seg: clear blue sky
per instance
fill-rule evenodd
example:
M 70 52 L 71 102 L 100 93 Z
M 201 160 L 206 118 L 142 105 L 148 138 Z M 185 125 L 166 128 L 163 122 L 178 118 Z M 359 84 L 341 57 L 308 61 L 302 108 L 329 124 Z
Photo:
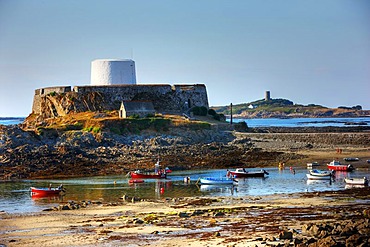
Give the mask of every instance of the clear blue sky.
M 92 60 L 100 58 L 131 58 L 135 60 L 138 84 L 206 83 L 211 106 L 243 103 L 262 99 L 266 90 L 271 91 L 271 98 L 285 98 L 301 104 L 315 103 L 330 107 L 362 105 L 364 109 L 370 109 L 370 0 L 283 0 L 188 0 L 184 1 L 162 0 L 72 1 L 0 0 L 0 116 L 27 116 L 31 111 L 34 89 L 60 85 L 90 85 L 90 68 Z

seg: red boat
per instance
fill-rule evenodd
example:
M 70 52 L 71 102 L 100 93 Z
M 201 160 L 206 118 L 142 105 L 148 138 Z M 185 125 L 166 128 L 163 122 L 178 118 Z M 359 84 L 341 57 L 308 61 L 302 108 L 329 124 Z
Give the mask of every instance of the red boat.
M 354 168 L 351 164 L 345 165 L 347 164 L 342 164 L 338 161 L 334 160 L 333 161 L 329 163 L 331 164 L 327 164 L 329 170 L 342 171 L 350 171 L 354 170 Z
M 142 172 L 138 170 L 130 173 L 132 179 L 165 179 L 167 175 L 164 171 L 164 173 L 160 172 Z
M 31 195 L 40 196 L 47 196 L 58 195 L 62 192 L 64 191 L 62 186 L 60 186 L 56 188 L 39 188 L 31 187 Z
M 139 170 L 132 172 L 130 172 L 131 178 L 134 179 L 165 179 L 167 176 L 167 168 L 165 169 L 160 169 L 160 164 L 159 160 L 158 160 L 155 165 L 155 171 L 153 172 L 143 172 Z
M 256 177 L 264 177 L 266 173 L 267 176 L 268 175 L 270 174 L 266 171 L 262 169 L 261 171 L 246 171 L 245 168 L 238 168 L 234 171 L 228 171 L 227 176 L 230 177 L 230 176 L 236 178 Z

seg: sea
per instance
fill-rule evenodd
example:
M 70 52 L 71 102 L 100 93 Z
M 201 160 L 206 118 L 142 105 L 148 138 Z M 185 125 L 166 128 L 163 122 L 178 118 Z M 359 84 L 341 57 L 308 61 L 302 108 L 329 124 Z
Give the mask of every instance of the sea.
M 246 119 L 238 118 L 234 118 L 233 121 L 234 123 L 245 121 L 249 127 L 326 127 L 330 126 L 337 127 L 343 127 L 366 126 L 370 126 L 370 115 L 369 117 L 347 118 L 262 118 Z M 25 118 L 23 117 L 0 117 L 0 124 L 5 125 L 9 125 L 22 123 Z M 229 117 L 226 121 L 230 122 Z
M 26 180 L 10 182 L 0 182 L 0 211 L 13 214 L 38 212 L 70 201 L 105 202 L 117 202 L 125 195 L 138 198 L 149 199 L 164 200 L 168 198 L 214 196 L 225 196 L 236 199 L 267 195 L 280 195 L 283 197 L 293 193 L 328 191 L 341 190 L 347 188 L 344 182 L 344 177 L 369 177 L 370 171 L 361 169 L 350 172 L 337 172 L 334 180 L 321 180 L 315 181 L 307 180 L 306 175 L 309 171 L 305 168 L 291 167 L 287 167 L 283 170 L 276 167 L 263 168 L 270 174 L 264 178 L 248 178 L 238 179 L 238 185 L 201 185 L 196 183 L 200 177 L 226 177 L 227 169 L 198 170 L 184 171 L 174 171 L 168 175 L 168 179 L 146 179 L 144 183 L 130 184 L 129 179 L 125 174 L 112 176 L 87 177 L 63 179 Z M 55 188 L 62 183 L 67 192 L 62 196 L 40 197 L 42 198 L 32 196 L 30 192 L 30 187 L 48 187 L 49 183 Z M 190 176 L 190 183 L 185 183 L 183 179 Z M 253 171 L 262 170 L 259 168 L 247 169 Z
M 227 171 L 225 169 L 178 171 L 172 172 L 167 179 L 160 180 L 150 179 L 141 184 L 129 184 L 126 174 L 115 176 L 83 177 L 79 178 L 11 181 L 0 181 L 0 212 L 15 213 L 29 213 L 36 212 L 71 201 L 92 201 L 115 202 L 124 195 L 150 199 L 161 199 L 179 197 L 218 196 L 226 196 L 238 198 L 242 197 L 279 194 L 283 195 L 293 193 L 320 191 L 333 191 L 347 188 L 344 182 L 344 177 L 370 177 L 370 169 L 363 169 L 350 172 L 337 172 L 334 181 L 315 181 L 307 180 L 306 175 L 308 171 L 300 164 L 281 170 L 274 164 L 267 168 L 263 168 L 270 174 L 264 178 L 251 178 L 239 179 L 238 185 L 234 186 L 199 185 L 195 182 L 201 177 L 224 177 Z M 234 122 L 246 121 L 249 127 L 299 127 L 303 126 L 310 127 L 336 126 L 341 127 L 370 124 L 370 116 L 361 118 L 324 118 L 274 119 L 233 119 Z M 64 196 L 57 196 L 37 198 L 31 196 L 30 187 L 46 187 L 50 184 L 56 187 L 61 184 L 67 189 Z M 24 118 L 0 118 L 0 124 L 8 125 L 23 123 Z M 190 184 L 184 182 L 185 177 L 190 177 Z M 254 172 L 261 168 L 247 169 Z M 324 163 L 322 169 L 326 169 Z

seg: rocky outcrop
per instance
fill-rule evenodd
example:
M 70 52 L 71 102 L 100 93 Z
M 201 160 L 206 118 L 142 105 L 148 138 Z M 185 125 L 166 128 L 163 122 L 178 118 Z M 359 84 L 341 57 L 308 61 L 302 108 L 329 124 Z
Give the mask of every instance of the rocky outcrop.
M 173 127 L 165 131 L 146 130 L 138 134 L 117 134 L 108 130 L 103 130 L 97 133 L 81 130 L 42 129 L 39 133 L 22 130 L 20 126 L 0 126 L 0 179 L 17 179 L 43 177 L 124 174 L 133 169 L 152 169 L 156 160 L 160 158 L 163 166 L 169 166 L 173 169 L 212 168 L 228 168 L 237 166 L 252 167 L 258 166 L 263 167 L 275 163 L 301 159 L 302 155 L 296 154 L 294 150 L 309 149 L 313 147 L 333 147 L 339 145 L 356 145 L 368 147 L 369 143 L 368 133 L 321 133 L 317 134 L 309 133 L 273 133 L 276 129 L 267 133 L 266 129 L 250 129 L 251 133 L 240 133 L 218 127 L 216 128 L 191 130 L 187 128 Z
M 156 132 L 144 132 L 139 135 L 132 134 L 120 135 L 108 131 L 95 134 L 81 130 L 59 131 L 54 129 L 50 130 L 44 130 L 41 135 L 37 135 L 33 132 L 24 131 L 18 126 L 0 126 L 0 176 L 5 179 L 18 178 L 27 178 L 47 176 L 73 176 L 90 175 L 121 174 L 135 168 L 152 168 L 155 161 L 159 156 L 163 165 L 173 167 L 176 163 L 177 168 L 208 167 L 219 167 L 242 163 L 248 160 L 248 153 L 256 153 L 260 151 L 253 151 L 253 145 L 248 141 L 238 142 L 232 132 L 213 130 L 204 130 L 190 131 L 177 128 L 161 134 Z M 280 155 L 276 153 L 271 156 Z

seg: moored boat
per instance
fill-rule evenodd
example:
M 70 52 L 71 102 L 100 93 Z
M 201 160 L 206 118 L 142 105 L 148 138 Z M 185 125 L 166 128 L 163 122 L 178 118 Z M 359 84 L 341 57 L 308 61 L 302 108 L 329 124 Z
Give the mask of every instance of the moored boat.
M 346 157 L 342 159 L 345 161 L 359 161 L 360 159 L 356 157 L 357 158 L 353 157 Z
M 361 178 L 345 178 L 344 180 L 346 184 L 355 185 L 368 185 L 369 182 L 367 178 L 365 177 Z
M 199 179 L 200 184 L 209 185 L 230 185 L 237 184 L 237 181 L 234 180 L 229 178 L 220 178 L 208 177 L 204 177 Z
M 333 172 L 335 171 L 329 171 L 323 170 L 313 169 L 312 171 L 311 169 L 309 173 L 314 176 L 333 176 Z
M 47 196 L 58 195 L 62 192 L 64 192 L 64 189 L 62 185 L 58 186 L 60 187 L 54 188 L 50 188 L 52 187 L 46 188 L 41 188 L 31 187 L 31 195 L 40 196 Z
M 166 173 L 156 172 L 143 172 L 139 170 L 135 171 L 130 173 L 132 179 L 164 179 L 168 176 L 167 175 Z
M 134 179 L 165 179 L 167 176 L 167 169 L 160 169 L 160 161 L 158 160 L 155 165 L 155 169 L 154 172 L 146 172 L 138 170 L 131 172 L 130 173 L 131 178 Z
M 338 171 L 350 171 L 354 170 L 354 168 L 351 164 L 345 165 L 347 164 L 342 164 L 338 161 L 337 160 L 333 160 L 333 161 L 328 164 L 327 163 L 328 169 Z
M 315 170 L 312 170 L 307 174 L 306 175 L 308 179 L 315 180 L 330 180 L 332 178 L 333 174 L 331 171 L 327 171 L 319 170 L 313 169 Z
M 238 168 L 234 171 L 228 171 L 227 173 L 227 177 L 239 178 L 256 177 L 265 177 L 263 176 L 268 175 L 270 174 L 266 171 L 262 169 L 259 171 L 246 171 L 245 168 Z

